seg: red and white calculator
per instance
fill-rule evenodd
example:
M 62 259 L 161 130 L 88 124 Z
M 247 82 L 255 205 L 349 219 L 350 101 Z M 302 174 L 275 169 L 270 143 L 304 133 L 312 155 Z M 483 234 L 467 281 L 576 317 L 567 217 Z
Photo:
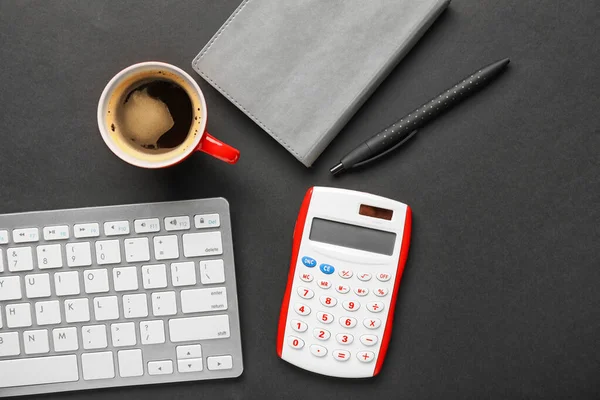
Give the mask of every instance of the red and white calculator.
M 284 360 L 301 368 L 324 375 L 347 378 L 373 377 L 381 370 L 391 335 L 396 296 L 408 253 L 411 229 L 411 209 L 404 203 L 367 193 L 327 187 L 314 187 L 309 189 L 303 201 L 294 232 L 291 266 L 280 315 L 277 345 L 278 355 Z

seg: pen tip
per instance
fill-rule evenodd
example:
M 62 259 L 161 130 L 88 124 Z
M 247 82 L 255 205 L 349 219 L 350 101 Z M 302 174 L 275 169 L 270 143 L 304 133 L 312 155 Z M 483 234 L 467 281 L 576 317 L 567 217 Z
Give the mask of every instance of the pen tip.
M 342 163 L 338 163 L 338 164 L 331 168 L 330 171 L 334 176 L 339 175 L 344 169 L 344 167 Z

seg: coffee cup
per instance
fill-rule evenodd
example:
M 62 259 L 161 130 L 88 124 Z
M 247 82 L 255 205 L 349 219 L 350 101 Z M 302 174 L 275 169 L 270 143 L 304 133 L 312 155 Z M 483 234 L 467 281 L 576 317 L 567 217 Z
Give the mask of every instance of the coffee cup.
M 106 85 L 99 100 L 97 115 L 99 130 L 104 141 L 111 151 L 120 158 L 130 164 L 144 168 L 164 168 L 179 163 L 197 151 L 201 151 L 233 165 L 239 158 L 239 151 L 212 136 L 206 131 L 207 117 L 206 99 L 196 81 L 182 69 L 166 63 L 150 61 L 132 65 L 117 73 Z

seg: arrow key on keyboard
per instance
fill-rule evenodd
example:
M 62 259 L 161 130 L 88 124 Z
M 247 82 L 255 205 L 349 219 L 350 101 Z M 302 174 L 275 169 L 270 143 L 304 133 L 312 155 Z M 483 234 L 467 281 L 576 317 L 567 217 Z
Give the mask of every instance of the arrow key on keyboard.
M 165 375 L 173 373 L 173 362 L 170 360 L 165 360 L 163 361 L 152 361 L 148 362 L 148 375 Z

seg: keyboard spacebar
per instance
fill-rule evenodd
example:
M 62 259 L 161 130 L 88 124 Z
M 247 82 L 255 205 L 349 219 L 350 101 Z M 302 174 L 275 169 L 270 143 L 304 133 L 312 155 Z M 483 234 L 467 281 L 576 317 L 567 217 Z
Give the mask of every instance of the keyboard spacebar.
M 78 368 L 76 355 L 67 355 L 62 356 L 22 359 L 0 361 L 0 388 L 35 385 L 53 383 L 71 382 L 79 380 Z
M 169 320 L 169 329 L 171 342 L 179 342 L 201 340 L 225 338 L 230 337 L 229 315 L 217 315 L 211 316 L 173 319 Z

